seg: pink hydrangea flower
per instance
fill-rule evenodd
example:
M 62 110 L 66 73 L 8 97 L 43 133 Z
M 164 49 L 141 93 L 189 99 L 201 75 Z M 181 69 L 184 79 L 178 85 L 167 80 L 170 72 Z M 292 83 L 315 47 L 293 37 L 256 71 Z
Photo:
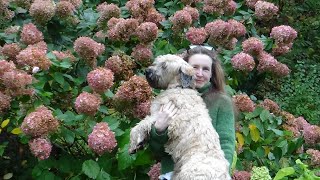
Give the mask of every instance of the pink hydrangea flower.
M 255 37 L 251 37 L 246 40 L 242 42 L 242 48 L 244 52 L 252 55 L 257 55 L 263 51 L 264 47 L 264 46 L 261 40 Z
M 283 129 L 289 131 L 293 133 L 293 137 L 296 138 L 301 136 L 301 132 L 300 131 L 296 125 L 289 125 L 286 124 L 282 125 Z
M 253 112 L 255 109 L 255 103 L 251 100 L 249 96 L 245 94 L 241 94 L 233 96 L 233 100 L 236 106 L 239 110 L 239 111 L 244 112 Z
M 108 4 L 105 2 L 101 4 L 97 7 L 97 9 L 100 13 L 100 16 L 97 22 L 98 26 L 103 28 L 107 26 L 107 22 L 113 17 L 118 18 L 120 17 L 121 12 L 120 8 L 116 5 L 112 3 L 110 4 Z
M 305 127 L 304 125 L 303 132 L 303 136 L 306 144 L 310 145 L 314 145 L 320 142 L 320 127 L 319 127 L 315 125 L 306 125 Z
M 21 39 L 19 40 L 25 44 L 29 45 L 30 44 L 34 44 L 44 40 L 44 38 L 42 32 L 38 30 L 36 26 L 34 24 L 30 23 L 26 24 L 25 24 L 22 29 L 21 34 L 20 33 Z
M 0 78 L 1 80 L 1 76 L 6 72 L 12 71 L 12 70 L 16 69 L 16 68 L 15 64 L 11 61 L 9 62 L 5 60 L 0 60 Z
M 82 0 L 60 0 L 63 1 L 67 1 L 73 4 L 75 8 L 76 6 L 77 9 L 81 7 L 82 3 Z
M 138 38 L 141 43 L 148 43 L 153 41 L 157 38 L 158 34 L 158 28 L 156 24 L 151 22 L 143 22 L 145 23 L 140 24 L 136 31 L 136 34 Z
M 92 132 L 88 136 L 88 142 L 89 148 L 93 150 L 93 151 L 101 156 L 102 155 L 106 152 L 112 152 L 113 149 L 117 146 L 117 142 L 115 138 L 114 132 L 111 131 L 107 123 L 105 122 L 100 122 L 95 125 Z
M 271 37 L 275 40 L 278 45 L 288 45 L 293 42 L 293 40 L 297 37 L 297 33 L 292 27 L 284 25 L 280 25 L 282 26 L 273 27 L 271 31 L 270 36 Z
M 147 174 L 148 174 L 150 180 L 158 180 L 161 173 L 161 163 L 159 162 L 153 165 L 152 166 Z
M 250 180 L 251 174 L 250 172 L 244 171 L 235 171 L 232 177 L 233 180 Z
M 236 10 L 237 6 L 237 3 L 234 1 L 233 0 L 229 1 L 229 2 L 224 8 L 224 13 L 225 15 L 229 15 L 229 16 L 234 14 Z
M 20 44 L 14 43 L 10 43 L 12 44 L 6 44 L 2 47 L 1 52 L 4 55 L 8 57 L 8 59 L 10 59 L 14 60 L 16 56 L 21 50 L 21 49 L 19 45 Z
M 285 54 L 289 52 L 290 52 L 290 51 L 292 47 L 293 43 L 291 43 L 287 45 L 277 45 L 276 43 L 276 46 L 272 48 L 272 54 L 276 56 L 284 55 Z
M 53 116 L 52 111 L 45 107 L 46 106 L 41 106 L 37 108 L 36 109 L 36 110 L 32 112 L 24 118 L 23 122 L 22 123 L 21 128 L 24 133 L 33 137 L 45 136 L 50 133 L 57 131 L 59 124 L 58 120 Z
M 133 70 L 133 69 L 135 66 L 135 65 L 131 57 L 124 54 L 118 54 L 120 55 L 116 55 L 112 56 L 105 61 L 105 67 L 113 72 L 115 76 L 115 79 L 120 80 L 127 80 L 134 75 Z
M 142 44 L 138 44 L 137 46 L 133 48 L 131 55 L 135 60 L 138 63 L 143 66 L 149 66 L 151 64 L 151 60 L 153 56 L 153 54 L 151 48 L 147 46 Z
M 286 65 L 282 63 L 278 62 L 275 67 L 273 71 L 275 74 L 276 75 L 282 77 L 286 76 L 290 74 L 290 70 L 287 65 Z
M 32 84 L 32 76 L 28 74 L 24 71 L 20 70 L 11 70 L 13 71 L 8 71 L 3 73 L 2 78 L 1 76 L 2 83 L 6 88 L 13 89 L 19 89 L 24 88 L 28 85 Z
M 264 1 L 257 1 L 255 5 L 255 15 L 258 19 L 262 20 L 266 20 L 267 21 L 271 19 L 272 19 L 273 16 L 277 14 L 278 10 L 279 10 L 277 6 L 276 6 L 272 3 Z
M 178 31 L 182 30 L 182 29 L 190 26 L 192 22 L 192 18 L 189 12 L 185 10 L 180 10 L 176 12 L 175 13 L 172 18 L 171 16 L 170 22 L 171 21 L 173 25 L 173 29 L 174 31 Z
M 255 66 L 255 62 L 252 56 L 248 54 L 241 52 L 232 57 L 231 62 L 233 68 L 238 70 L 245 71 L 249 72 L 253 70 Z
M 29 141 L 29 147 L 32 154 L 39 159 L 42 160 L 48 159 L 50 155 L 52 148 L 51 142 L 48 139 L 44 138 L 36 138 Z
M 268 110 L 273 113 L 277 113 L 275 114 L 279 113 L 280 109 L 279 105 L 275 102 L 269 99 L 266 99 L 261 103 L 258 105 Z
M 165 19 L 164 15 L 163 15 L 156 10 L 155 8 L 150 8 L 152 9 L 149 9 L 145 18 L 145 22 L 152 22 L 156 24 L 157 24 L 158 28 L 160 26 L 160 22 L 164 21 Z
M 108 69 L 102 68 L 98 68 L 92 71 L 87 74 L 87 80 L 89 85 L 93 90 L 94 91 L 101 94 L 103 93 L 113 85 L 114 76 L 112 71 Z
M 4 30 L 5 34 L 10 35 L 10 34 L 14 34 L 19 32 L 21 27 L 19 26 L 12 26 L 8 27 Z
M 255 8 L 255 4 L 256 4 L 258 0 L 245 0 L 246 4 L 249 8 L 254 9 Z
M 60 61 L 65 59 L 68 58 L 69 58 L 70 62 L 72 62 L 76 61 L 76 59 L 74 55 L 72 54 L 70 50 L 65 51 L 61 52 L 63 51 L 52 51 L 52 53 L 56 56 L 57 60 L 61 60 Z
M 226 40 L 224 39 L 228 38 L 232 31 L 232 27 L 231 24 L 220 19 L 219 19 L 212 22 L 208 23 L 205 25 L 205 29 L 209 36 L 215 40 L 219 41 L 220 40 Z
M 279 62 L 271 55 L 265 52 L 263 52 L 259 54 L 258 59 L 259 63 L 257 67 L 257 69 L 260 73 L 265 72 L 273 72 L 275 68 Z
M 197 21 L 199 18 L 199 13 L 198 9 L 188 6 L 184 7 L 183 10 L 187 11 L 191 16 L 191 17 L 193 21 Z
M 311 159 L 311 165 L 316 166 L 320 166 L 320 151 L 318 150 L 313 149 L 309 149 L 305 152 L 309 155 L 310 155 Z
M 192 44 L 196 45 L 200 45 L 204 43 L 207 38 L 207 34 L 205 29 L 203 28 L 197 28 L 191 27 L 186 33 L 186 37 L 191 43 Z
M 131 13 L 133 17 L 137 17 L 142 15 L 146 13 L 147 11 L 148 10 L 154 6 L 152 5 L 156 2 L 153 0 L 143 0 L 145 1 L 137 0 L 131 0 L 127 1 L 126 5 L 125 5 L 128 9 L 130 13 Z
M 133 112 L 133 116 L 136 118 L 142 119 L 148 115 L 150 114 L 151 101 L 145 101 L 147 102 L 143 102 L 136 105 Z
M 235 39 L 234 37 L 230 39 L 225 42 L 225 44 L 222 44 L 223 47 L 229 50 L 231 50 L 235 48 L 238 41 L 236 37 Z
M 308 120 L 306 120 L 301 116 L 299 117 L 294 119 L 293 125 L 294 124 L 298 126 L 299 130 L 303 130 L 305 126 L 306 127 L 311 125 L 306 121 Z
M 11 104 L 11 97 L 7 95 L 0 91 L 0 113 L 1 113 L 5 110 L 9 109 Z
M 56 15 L 60 18 L 65 18 L 71 16 L 75 10 L 75 6 L 70 2 L 66 1 L 61 1 L 57 3 L 56 10 Z
M 109 31 L 107 32 L 108 36 L 109 39 L 113 41 L 125 41 L 123 42 L 129 41 L 131 37 L 137 29 L 139 24 L 137 19 L 131 19 L 133 18 L 125 19 L 121 18 L 117 19 L 116 18 L 112 18 L 108 21 L 107 25 L 108 24 Z M 111 21 L 112 23 L 108 22 Z
M 233 37 L 237 37 L 237 38 L 245 35 L 246 33 L 246 27 L 240 22 L 236 20 L 232 19 L 228 20 L 228 23 L 231 24 L 232 28 L 232 30 L 231 34 Z
M 78 114 L 82 113 L 88 115 L 94 116 L 98 110 L 102 101 L 100 97 L 98 95 L 89 93 L 87 92 L 82 92 L 76 99 L 75 103 L 75 107 Z
M 52 18 L 55 14 L 55 5 L 54 1 L 48 0 L 35 0 L 31 5 L 29 11 L 30 16 L 38 23 L 40 24 L 44 24 L 51 20 Z

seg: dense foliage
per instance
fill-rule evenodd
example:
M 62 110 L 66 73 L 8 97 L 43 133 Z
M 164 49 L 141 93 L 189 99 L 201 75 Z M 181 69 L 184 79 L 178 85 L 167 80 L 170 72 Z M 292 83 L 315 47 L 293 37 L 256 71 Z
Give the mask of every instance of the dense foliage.
M 183 53 L 192 44 L 209 45 L 216 49 L 226 71 L 228 85 L 227 89 L 239 111 L 237 122 L 237 154 L 233 166 L 233 179 L 269 179 L 273 177 L 277 179 L 318 179 L 320 162 L 319 157 L 320 128 L 316 124 L 319 119 L 319 96 L 319 77 L 317 73 L 319 38 L 317 33 L 319 17 L 311 13 L 317 11 L 317 1 L 292 2 L 291 6 L 282 1 L 258 1 L 254 0 L 238 1 L 225 0 L 187 1 L 148 0 L 112 1 L 103 2 L 97 1 L 65 0 L 58 1 L 44 0 L 25 1 L 17 0 L 0 0 L 0 123 L 0 156 L 1 176 L 5 179 L 89 179 L 149 179 L 159 173 L 159 167 L 148 147 L 134 155 L 128 155 L 129 129 L 149 113 L 150 100 L 160 92 L 150 87 L 143 76 L 144 70 L 157 55 Z M 295 27 L 294 19 L 301 15 L 301 23 Z M 278 89 L 266 88 L 268 84 L 280 86 Z M 306 25 L 302 21 L 305 17 L 312 23 Z M 305 58 L 309 61 L 297 61 Z M 274 101 L 280 104 L 280 108 Z

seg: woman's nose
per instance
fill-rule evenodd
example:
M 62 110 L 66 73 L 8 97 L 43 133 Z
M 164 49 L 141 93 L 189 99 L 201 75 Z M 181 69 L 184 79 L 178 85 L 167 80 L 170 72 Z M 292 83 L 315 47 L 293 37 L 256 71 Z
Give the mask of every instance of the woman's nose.
M 196 76 L 203 76 L 203 73 L 201 69 L 197 69 L 196 72 Z

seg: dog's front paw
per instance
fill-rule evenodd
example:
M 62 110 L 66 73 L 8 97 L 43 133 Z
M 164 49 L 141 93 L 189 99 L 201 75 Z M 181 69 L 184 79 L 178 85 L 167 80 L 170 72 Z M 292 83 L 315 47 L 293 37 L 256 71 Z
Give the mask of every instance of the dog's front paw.
M 137 152 L 139 150 L 143 148 L 144 146 L 145 139 L 146 139 L 144 134 L 142 133 L 144 132 L 140 132 L 135 128 L 134 127 L 131 131 L 130 136 L 130 141 L 129 154 L 133 154 Z

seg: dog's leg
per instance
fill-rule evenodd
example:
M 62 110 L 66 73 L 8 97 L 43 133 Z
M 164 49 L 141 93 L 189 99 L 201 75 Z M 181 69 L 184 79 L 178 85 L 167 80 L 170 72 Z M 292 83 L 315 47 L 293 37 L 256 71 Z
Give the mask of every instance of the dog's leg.
M 136 151 L 142 148 L 143 148 L 144 142 L 146 142 L 147 139 L 149 135 L 149 133 L 151 129 L 152 124 L 154 123 L 156 119 L 151 115 L 152 116 L 147 116 L 144 120 L 140 121 L 136 126 L 131 129 L 130 136 L 130 142 L 129 153 L 132 154 L 136 153 Z

